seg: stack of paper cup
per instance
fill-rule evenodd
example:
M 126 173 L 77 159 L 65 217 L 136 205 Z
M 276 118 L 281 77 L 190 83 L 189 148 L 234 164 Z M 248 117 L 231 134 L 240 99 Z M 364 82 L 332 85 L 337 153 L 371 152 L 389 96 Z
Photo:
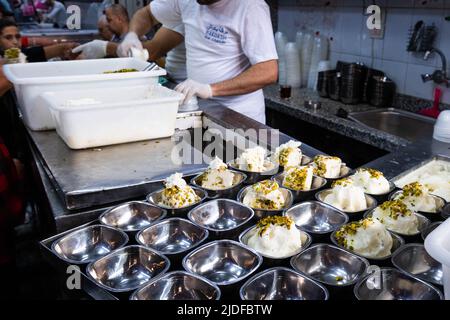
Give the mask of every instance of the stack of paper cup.
M 285 50 L 286 68 L 286 84 L 294 88 L 300 88 L 302 83 L 301 63 L 299 53 L 297 46 L 295 42 L 291 42 L 286 44 Z
M 321 35 L 319 35 L 314 38 L 313 54 L 312 52 L 311 65 L 309 70 L 308 83 L 308 88 L 316 90 L 317 86 L 317 82 L 318 72 L 323 71 L 328 71 L 326 70 L 318 70 L 319 66 L 319 62 L 327 60 L 328 57 L 329 43 L 328 39 Z
M 309 73 L 311 65 L 311 61 L 312 57 L 314 41 L 314 35 L 312 32 L 308 31 L 303 31 L 303 36 L 298 39 L 302 41 L 300 45 L 301 49 L 301 61 L 302 79 L 302 83 L 306 86 L 308 83 Z
M 278 59 L 279 69 L 279 84 L 282 85 L 286 84 L 286 66 L 285 51 L 285 47 L 287 43 L 287 37 L 281 32 L 279 31 L 275 33 L 275 42 L 279 60 Z

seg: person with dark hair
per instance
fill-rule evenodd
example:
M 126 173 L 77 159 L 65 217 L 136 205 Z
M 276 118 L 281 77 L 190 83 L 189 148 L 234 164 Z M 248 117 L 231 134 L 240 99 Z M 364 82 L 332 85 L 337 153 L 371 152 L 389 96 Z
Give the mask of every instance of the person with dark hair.
M 58 57 L 66 59 L 74 58 L 73 57 L 71 50 L 79 44 L 69 42 L 51 45 L 43 47 L 44 46 L 37 46 L 22 48 L 22 44 L 20 30 L 16 23 L 5 19 L 0 19 L 0 55 L 4 57 L 5 50 L 15 48 L 20 49 L 27 58 L 27 62 L 44 62 L 50 59 Z
M 48 13 L 44 14 L 44 21 L 54 23 L 56 27 L 63 28 L 66 26 L 67 20 L 67 14 L 66 9 L 64 5 L 61 1 L 50 0 L 46 0 L 46 4 L 50 7 Z

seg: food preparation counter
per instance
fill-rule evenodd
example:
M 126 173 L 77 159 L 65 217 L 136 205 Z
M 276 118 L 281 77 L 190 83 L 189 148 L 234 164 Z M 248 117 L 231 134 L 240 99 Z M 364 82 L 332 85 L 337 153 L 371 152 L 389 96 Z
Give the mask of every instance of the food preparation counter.
M 202 146 L 192 146 L 187 134 L 200 130 L 197 134 L 203 134 L 205 129 L 212 128 L 222 131 L 226 129 L 256 129 L 249 132 L 255 132 L 259 129 L 272 130 L 270 128 L 231 110 L 218 106 L 209 106 L 196 112 L 179 114 L 176 133 L 173 138 L 160 139 L 78 151 L 70 150 L 54 131 L 35 132 L 28 131 L 32 151 L 37 183 L 41 186 L 43 198 L 41 206 L 47 207 L 50 214 L 48 219 L 54 228 L 54 232 L 61 232 L 95 219 L 108 208 L 121 202 L 134 199 L 144 199 L 148 193 L 162 187 L 162 181 L 169 175 L 175 172 L 180 172 L 187 176 L 191 176 L 206 169 L 206 164 L 174 164 L 171 157 L 173 148 L 179 139 L 187 139 L 184 144 L 188 148 L 183 150 L 197 159 L 203 159 Z M 264 142 L 270 147 L 272 136 L 255 136 L 249 136 L 249 140 Z M 311 157 L 321 152 L 303 144 L 303 152 Z M 289 136 L 274 131 L 276 139 L 283 143 L 291 139 Z

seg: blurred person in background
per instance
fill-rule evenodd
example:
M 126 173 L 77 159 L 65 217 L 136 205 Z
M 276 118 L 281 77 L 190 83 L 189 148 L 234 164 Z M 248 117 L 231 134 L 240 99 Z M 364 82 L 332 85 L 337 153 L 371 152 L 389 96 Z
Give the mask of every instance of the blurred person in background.
M 117 42 L 122 41 L 124 36 L 128 33 L 129 27 L 129 21 L 130 23 L 129 15 L 127 9 L 123 6 L 119 4 L 115 4 L 110 6 L 105 9 L 105 14 L 109 28 L 114 35 L 113 39 L 110 41 Z
M 57 27 L 62 28 L 66 27 L 67 19 L 67 14 L 66 9 L 63 3 L 59 1 L 53 0 L 46 0 L 45 4 L 46 3 L 48 7 L 48 12 L 43 15 L 43 21 L 46 22 L 52 23 Z
M 44 62 L 50 59 L 59 58 L 69 60 L 76 57 L 72 53 L 72 49 L 79 45 L 78 44 L 69 42 L 56 44 L 45 46 L 35 46 L 24 48 L 22 48 L 22 39 L 19 28 L 14 22 L 3 19 L 0 22 L 0 55 L 3 56 L 6 49 L 17 48 L 21 50 L 27 57 L 27 62 Z
M 98 30 L 101 40 L 110 41 L 112 41 L 113 40 L 115 36 L 114 34 L 109 27 L 107 19 L 105 15 L 103 15 L 99 18 L 97 26 Z

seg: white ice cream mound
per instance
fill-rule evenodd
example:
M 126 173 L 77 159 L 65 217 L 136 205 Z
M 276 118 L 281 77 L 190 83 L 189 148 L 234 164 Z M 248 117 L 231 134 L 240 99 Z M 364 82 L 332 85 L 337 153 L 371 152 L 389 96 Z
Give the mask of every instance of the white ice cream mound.
M 367 203 L 363 188 L 356 185 L 352 179 L 348 178 L 344 178 L 336 181 L 333 183 L 331 193 L 326 196 L 323 200 L 324 202 L 333 206 L 345 212 L 359 212 L 368 208 Z
M 266 180 L 259 182 L 250 187 L 243 200 L 244 204 L 251 207 L 255 209 L 274 210 L 279 210 L 283 208 L 285 204 L 286 199 L 284 199 L 283 193 L 280 191 L 278 183 L 274 181 L 270 180 Z
M 238 169 L 247 171 L 252 172 L 264 172 L 272 169 L 276 166 L 266 158 L 267 150 L 259 146 L 256 147 L 248 149 L 246 149 L 235 161 Z
M 300 148 L 301 142 L 290 140 L 290 141 L 277 147 L 272 157 L 272 161 L 286 168 L 300 166 L 302 159 L 302 153 Z
M 227 166 L 220 158 L 216 157 L 213 161 L 211 161 L 207 170 L 199 177 L 199 181 L 201 186 L 206 189 L 213 190 L 223 190 L 228 189 L 232 187 L 234 183 L 234 173 L 227 169 Z
M 437 212 L 442 208 L 438 208 L 434 196 L 430 195 L 429 191 L 426 187 L 421 184 L 417 182 L 412 183 L 404 186 L 403 191 L 396 196 L 394 200 L 399 200 L 406 204 L 409 209 L 416 212 L 420 212 L 433 213 Z
M 256 228 L 251 231 L 247 241 L 247 245 L 263 255 L 275 258 L 280 258 L 289 257 L 295 254 L 302 248 L 301 232 L 297 228 L 292 220 L 288 217 L 270 216 L 259 221 Z
M 325 178 L 334 179 L 339 177 L 340 175 L 342 162 L 340 158 L 336 157 L 321 155 L 317 155 L 319 156 L 314 157 L 313 161 L 310 165 L 314 168 L 314 174 L 321 177 Z
M 304 191 L 308 191 L 311 189 L 313 177 L 313 168 L 309 166 L 303 166 L 301 167 L 293 167 L 288 169 L 285 173 L 283 180 L 282 185 L 287 188 L 298 191 L 300 190 Z
M 361 168 L 356 171 L 356 173 L 350 177 L 355 181 L 355 185 L 362 187 L 366 193 L 373 195 L 380 195 L 388 193 L 390 190 L 390 185 L 388 180 L 384 176 L 382 172 L 372 169 L 365 168 Z
M 165 181 L 165 188 L 161 195 L 161 201 L 158 203 L 161 205 L 172 208 L 182 208 L 194 204 L 200 200 L 200 198 L 195 192 L 184 180 L 181 173 L 175 173 L 167 178 Z
M 340 228 L 336 234 L 336 239 L 339 244 L 351 251 L 368 258 L 383 258 L 389 256 L 392 250 L 393 242 L 392 236 L 383 224 L 377 220 L 372 218 L 368 218 L 357 222 L 353 222 Z
M 441 197 L 450 203 L 450 164 L 448 161 L 438 160 L 433 160 L 428 163 L 420 168 L 410 173 L 402 178 L 396 182 L 396 185 L 401 188 L 405 185 L 413 182 L 418 181 L 428 189 L 430 193 Z
M 392 201 L 386 201 L 381 205 L 376 208 L 372 214 L 373 218 L 378 220 L 389 230 L 404 235 L 412 235 L 418 233 L 419 222 L 417 216 L 402 202 L 398 200 L 394 200 Z

